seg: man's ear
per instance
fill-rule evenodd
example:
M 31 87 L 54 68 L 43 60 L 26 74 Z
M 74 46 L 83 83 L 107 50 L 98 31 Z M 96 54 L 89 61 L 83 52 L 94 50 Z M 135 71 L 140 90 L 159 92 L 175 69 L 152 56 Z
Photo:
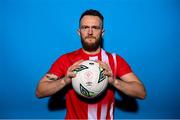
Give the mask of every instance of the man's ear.
M 103 27 L 102 32 L 102 36 L 104 36 L 104 33 L 105 31 Z
M 80 29 L 77 29 L 77 33 L 80 37 Z

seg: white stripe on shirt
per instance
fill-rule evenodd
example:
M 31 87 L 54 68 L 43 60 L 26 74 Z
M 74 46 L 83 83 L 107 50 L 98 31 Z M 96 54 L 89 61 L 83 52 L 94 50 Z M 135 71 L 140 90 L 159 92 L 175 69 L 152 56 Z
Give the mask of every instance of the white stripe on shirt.
M 102 105 L 101 110 L 101 114 L 100 119 L 102 120 L 106 119 L 107 113 L 107 105 L 105 104 L 106 105 Z
M 111 104 L 110 113 L 110 119 L 113 120 L 113 115 L 114 103 Z
M 88 120 L 92 120 L 97 119 L 97 104 L 88 104 Z

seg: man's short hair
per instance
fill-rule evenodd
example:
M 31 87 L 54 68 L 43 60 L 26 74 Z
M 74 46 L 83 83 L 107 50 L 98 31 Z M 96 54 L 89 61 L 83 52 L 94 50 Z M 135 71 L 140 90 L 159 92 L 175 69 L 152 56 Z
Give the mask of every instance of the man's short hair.
M 99 11 L 92 9 L 88 9 L 90 10 L 87 10 L 83 13 L 82 14 L 79 20 L 79 26 L 81 21 L 81 20 L 84 16 L 89 15 L 94 16 L 98 16 L 102 22 L 102 29 L 103 27 L 104 17 L 103 16 Z

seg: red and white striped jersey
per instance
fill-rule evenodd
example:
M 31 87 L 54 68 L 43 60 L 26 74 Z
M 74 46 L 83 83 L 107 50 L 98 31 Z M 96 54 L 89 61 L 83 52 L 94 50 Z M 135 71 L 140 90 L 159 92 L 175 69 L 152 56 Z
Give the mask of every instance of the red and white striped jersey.
M 115 97 L 114 94 L 114 89 L 109 85 L 107 89 L 101 97 L 97 99 L 92 99 L 86 100 L 78 96 L 75 92 L 70 84 L 66 94 L 66 109 L 67 107 L 66 119 L 113 119 Z M 105 52 L 102 48 L 101 51 L 97 54 L 91 55 L 84 53 L 82 49 L 80 49 L 73 52 L 65 54 L 58 58 L 52 65 L 49 71 L 49 72 L 61 77 L 65 76 L 67 69 L 74 63 L 79 60 L 100 60 L 110 65 L 111 68 L 113 72 L 116 76 L 120 78 L 121 76 L 126 74 L 132 72 L 132 71 L 130 67 L 124 59 L 118 55 L 115 56 L 107 52 Z

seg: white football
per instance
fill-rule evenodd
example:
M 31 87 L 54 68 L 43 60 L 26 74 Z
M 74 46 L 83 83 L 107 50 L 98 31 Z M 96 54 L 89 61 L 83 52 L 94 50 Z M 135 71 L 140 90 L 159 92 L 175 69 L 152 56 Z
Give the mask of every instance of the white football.
M 104 70 L 100 67 L 99 63 L 91 60 L 86 60 L 81 63 L 79 68 L 75 69 L 74 72 L 76 73 L 76 77 L 74 78 L 72 78 L 72 85 L 74 90 L 80 95 L 87 98 L 93 98 L 100 95 L 106 88 L 108 84 L 108 77 L 104 75 Z

